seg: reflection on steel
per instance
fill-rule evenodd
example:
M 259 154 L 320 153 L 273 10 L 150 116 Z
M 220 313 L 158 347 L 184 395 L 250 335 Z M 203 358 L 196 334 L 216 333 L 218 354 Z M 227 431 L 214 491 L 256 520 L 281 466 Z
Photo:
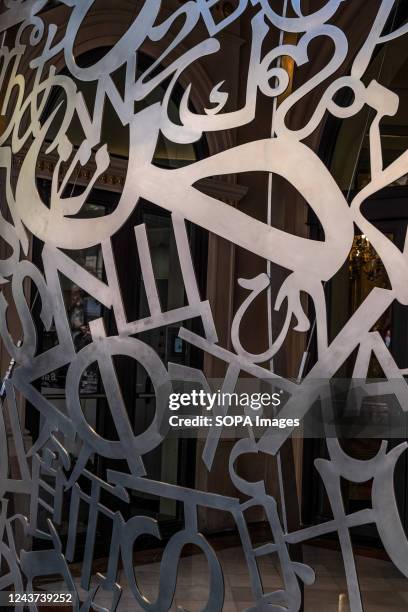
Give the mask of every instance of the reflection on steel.
M 399 97 L 374 79 L 366 84 L 365 73 L 377 46 L 408 33 L 407 24 L 386 35 L 382 34 L 395 0 L 382 0 L 372 29 L 355 56 L 348 75 L 332 79 L 307 123 L 294 132 L 285 122 L 290 109 L 315 87 L 329 81 L 348 55 L 348 40 L 340 28 L 330 23 L 344 0 L 329 0 L 316 12 L 304 15 L 299 0 L 291 0 L 291 18 L 276 13 L 270 0 L 239 0 L 231 13 L 215 23 L 211 10 L 213 0 L 190 0 L 161 22 L 159 0 L 145 0 L 126 33 L 99 61 L 85 68 L 77 64 L 73 50 L 78 31 L 94 0 L 63 0 L 71 11 L 64 35 L 58 38 L 56 25 L 44 23 L 40 15 L 47 3 L 43 0 L 4 0 L 0 31 L 15 27 L 14 47 L 6 43 L 0 48 L 2 109 L 8 121 L 0 140 L 3 197 L 8 211 L 0 220 L 0 236 L 9 248 L 0 263 L 0 283 L 8 290 L 0 293 L 0 331 L 3 344 L 16 366 L 5 386 L 6 396 L 0 411 L 0 557 L 4 570 L 0 578 L 0 590 L 30 588 L 33 578 L 60 572 L 70 591 L 77 589 L 68 566 L 75 556 L 79 503 L 89 510 L 81 585 L 89 593 L 83 603 L 76 598 L 75 609 L 89 610 L 102 590 L 112 611 L 118 606 L 122 588 L 117 579 L 121 563 L 136 602 L 145 610 L 168 610 L 173 603 L 180 554 L 186 543 L 198 546 L 209 562 L 208 612 L 222 611 L 224 598 L 223 572 L 216 553 L 198 529 L 198 507 L 231 513 L 240 535 L 252 586 L 253 610 L 300 610 L 302 586 L 314 583 L 313 569 L 291 559 L 289 546 L 332 531 L 339 535 L 352 612 L 363 610 L 349 528 L 374 522 L 390 559 L 408 577 L 408 543 L 402 527 L 395 498 L 393 477 L 396 461 L 406 449 L 406 443 L 388 451 L 385 441 L 375 458 L 363 462 L 346 455 L 335 439 L 328 439 L 328 458 L 315 461 L 330 502 L 334 518 L 327 523 L 291 532 L 280 522 L 277 501 L 265 491 L 265 482 L 248 482 L 237 473 L 235 463 L 241 455 L 261 452 L 276 456 L 292 432 L 286 428 L 273 435 L 268 428 L 258 440 L 251 434 L 235 443 L 229 458 L 229 477 L 246 501 L 149 479 L 143 456 L 162 444 L 168 433 L 162 421 L 175 377 L 208 384 L 203 373 L 179 364 L 164 365 L 156 351 L 134 335 L 171 324 L 180 324 L 179 336 L 183 341 L 225 362 L 227 369 L 222 391 L 233 393 L 240 373 L 250 374 L 286 391 L 288 398 L 278 416 L 302 419 L 321 393 L 315 379 L 331 379 L 353 351 L 358 350 L 354 377 L 366 378 L 371 354 L 376 354 L 387 379 L 369 392 L 381 395 L 392 392 L 391 379 L 405 380 L 401 371 L 373 326 L 394 301 L 408 306 L 408 257 L 362 215 L 361 205 L 373 194 L 408 173 L 408 151 L 384 168 L 380 134 L 381 119 L 397 114 Z M 187 220 L 290 271 L 276 298 L 276 309 L 287 303 L 287 315 L 280 334 L 263 354 L 246 352 L 240 337 L 240 322 L 255 298 L 269 286 L 266 274 L 238 281 L 249 293 L 235 314 L 231 330 L 233 351 L 220 347 L 209 303 L 200 296 L 186 229 Z M 128 321 L 110 239 L 128 220 L 142 197 L 170 212 L 188 304 L 163 312 L 159 297 L 145 225 L 135 226 L 135 242 L 150 313 L 145 319 Z M 287 234 L 197 190 L 194 185 L 205 177 L 253 171 L 275 172 L 291 183 L 309 203 L 324 229 L 325 241 L 318 242 Z M 286 91 L 290 78 L 278 60 L 287 55 L 298 66 L 308 64 L 311 41 L 330 39 L 335 50 L 328 64 L 275 108 L 273 138 L 245 143 L 178 169 L 166 170 L 152 163 L 160 132 L 175 144 L 195 143 L 206 133 L 244 126 L 255 118 L 258 92 L 275 99 Z M 252 37 L 244 107 L 222 113 L 229 97 L 221 82 L 214 85 L 208 100 L 213 107 L 198 115 L 188 104 L 195 84 L 186 87 L 179 106 L 179 122 L 172 122 L 168 104 L 182 73 L 206 55 L 222 54 L 222 31 L 237 19 L 251 19 Z M 303 141 L 319 127 L 328 113 L 343 120 L 355 115 L 366 105 L 374 112 L 369 131 L 371 180 L 349 203 L 320 159 Z M 387 270 L 391 288 L 373 290 L 339 333 L 329 344 L 323 286 L 347 261 L 353 242 L 355 224 L 366 237 Z M 130 516 L 107 506 L 105 495 L 126 505 L 133 490 L 180 502 L 184 508 L 184 527 L 169 540 L 163 552 L 157 599 L 149 601 L 134 576 L 133 544 L 143 534 L 161 538 L 158 522 L 143 515 Z M 129 133 L 129 167 L 118 206 L 106 216 L 87 218 L 79 214 L 93 186 L 110 165 L 110 152 L 101 138 L 103 109 L 108 100 Z M 314 302 L 317 319 L 317 362 L 305 378 L 296 384 L 262 367 L 284 344 L 295 319 L 295 332 L 306 332 L 310 323 L 299 298 L 305 291 Z M 140 363 L 151 379 L 156 397 L 156 415 L 147 429 L 136 436 L 122 397 L 113 358 L 122 354 Z M 118 334 L 108 336 L 101 317 L 90 323 L 88 344 L 78 352 L 72 337 L 61 285 L 62 274 L 110 312 Z M 78 395 L 82 373 L 94 362 L 98 364 L 117 437 L 105 440 L 86 420 Z M 96 527 L 100 513 L 112 523 L 108 570 L 91 583 Z M 347 515 L 340 490 L 341 478 L 357 483 L 373 480 L 372 507 Z M 254 506 L 263 506 L 274 540 L 256 549 L 251 543 L 244 511 Z M 42 395 L 34 382 L 65 366 L 66 370 L 66 411 Z M 40 297 L 40 318 L 45 330 L 55 329 L 57 342 L 45 352 L 39 350 L 36 324 L 27 301 L 26 278 Z M 30 449 L 25 448 L 15 392 L 40 416 L 40 433 Z M 280 591 L 264 592 L 257 558 L 276 552 L 284 585 Z M 63 251 L 89 248 L 100 244 L 106 280 L 98 279 Z M 43 151 L 58 158 L 53 172 L 49 206 L 36 184 L 36 163 Z M 76 167 L 92 162 L 95 169 L 83 194 L 65 196 L 67 184 L 74 182 Z M 140 75 L 136 71 L 138 53 L 146 40 L 163 42 L 158 58 Z M 123 471 L 108 470 L 104 480 L 89 472 L 89 462 L 97 457 L 118 460 Z M 49 550 L 20 550 L 15 541 L 17 529 L 32 537 L 49 540 Z M 211 432 L 200 457 L 210 472 L 219 446 L 219 432 Z M 282 44 L 268 51 L 271 29 L 298 34 L 297 44 Z M 7 323 L 11 296 L 22 327 L 22 343 L 13 337 Z M 7 494 L 19 494 L 29 499 L 27 516 L 11 513 Z M 31 234 L 43 244 L 41 272 L 29 259 Z M 59 534 L 63 506 L 70 501 L 68 539 L 65 549 Z M 80 123 L 85 139 L 75 148 L 68 135 L 72 120 Z M 162 99 L 136 112 L 135 106 L 161 85 Z M 96 85 L 94 106 L 89 109 L 80 87 L 89 81 Z M 116 87 L 111 75 L 123 65 L 127 68 L 123 97 Z M 345 107 L 336 104 L 336 93 L 347 86 L 353 93 L 353 101 Z M 200 317 L 204 335 L 187 330 L 181 322 Z M 203 40 L 189 49 L 184 43 L 199 23 Z M 12 184 L 12 160 L 24 150 L 25 156 Z M 67 70 L 58 74 L 52 62 L 63 53 Z M 19 474 L 11 474 L 9 447 L 12 443 Z M 50 110 L 47 104 L 53 91 L 59 91 L 61 103 Z M 405 382 L 397 394 L 403 409 L 408 406 Z M 29 68 L 22 70 L 22 62 L 30 52 Z M 39 513 L 47 514 L 48 521 L 39 525 Z M 220 415 L 229 407 L 217 406 Z

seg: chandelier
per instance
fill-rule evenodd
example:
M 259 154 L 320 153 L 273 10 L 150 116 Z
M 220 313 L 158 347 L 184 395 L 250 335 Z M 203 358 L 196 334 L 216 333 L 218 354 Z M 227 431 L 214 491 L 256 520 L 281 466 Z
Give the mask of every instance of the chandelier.
M 349 274 L 350 280 L 358 280 L 363 273 L 370 282 L 384 280 L 384 267 L 380 258 L 370 243 L 366 236 L 363 234 L 354 236 L 352 248 L 349 257 Z

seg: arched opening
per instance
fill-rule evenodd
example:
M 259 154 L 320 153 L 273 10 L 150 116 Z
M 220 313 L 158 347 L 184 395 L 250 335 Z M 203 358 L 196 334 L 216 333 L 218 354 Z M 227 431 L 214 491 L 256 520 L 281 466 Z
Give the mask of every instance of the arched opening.
M 170 213 L 151 202 L 139 199 L 126 223 L 112 237 L 112 251 L 127 321 L 148 320 L 150 315 L 148 298 L 143 280 L 142 264 L 135 238 L 135 227 L 145 226 L 154 277 L 161 309 L 166 312 L 182 308 L 187 304 L 187 297 Z M 111 103 L 105 103 L 101 144 L 107 143 L 110 160 L 110 166 L 94 185 L 77 216 L 83 218 L 97 218 L 111 213 L 117 206 L 127 171 L 128 153 L 128 130 L 120 122 Z M 156 407 L 156 392 L 150 377 L 139 361 L 118 355 L 113 361 L 125 407 L 135 436 L 146 430 L 154 418 Z M 105 307 L 69 278 L 61 276 L 61 286 L 72 337 L 77 352 L 91 343 L 90 322 L 103 318 L 107 337 L 118 333 L 113 311 Z M 195 487 L 195 439 L 168 439 L 143 457 L 147 476 L 152 479 L 190 487 Z M 155 351 L 166 368 L 169 362 L 202 369 L 203 354 L 177 337 L 180 324 L 201 334 L 201 321 L 197 318 L 178 323 L 152 327 L 134 335 Z M 79 385 L 79 399 L 86 421 L 100 436 L 108 440 L 117 440 L 116 427 L 109 407 L 106 385 L 97 363 L 91 363 L 83 373 Z M 144 513 L 159 521 L 164 541 L 181 526 L 183 519 L 182 503 L 133 491 L 129 504 L 117 502 L 117 508 L 126 517 Z M 207 154 L 205 140 L 195 145 L 175 145 L 160 135 L 153 163 L 170 169 L 193 163 Z M 187 222 L 187 234 L 200 293 L 203 298 L 206 292 L 208 236 L 201 228 Z M 37 389 L 62 412 L 66 414 L 66 381 L 68 365 L 48 374 L 37 381 Z M 63 251 L 76 263 L 103 283 L 108 279 L 101 244 L 90 248 Z M 65 187 L 63 197 L 72 197 L 84 192 L 94 169 L 92 158 L 88 164 L 76 166 Z M 39 352 L 47 351 L 59 341 L 54 321 L 50 330 L 45 330 L 40 321 L 40 307 L 34 290 L 31 297 L 39 333 Z M 107 469 L 120 469 L 127 472 L 126 462 L 91 456 L 86 466 L 93 475 L 106 479 Z M 49 203 L 52 184 L 46 168 L 40 167 L 37 182 L 44 204 Z M 102 520 L 98 524 L 96 554 L 107 556 L 109 541 L 103 529 L 111 527 L 111 522 Z M 41 418 L 36 410 L 27 410 L 26 424 L 35 442 L 41 429 Z M 85 137 L 79 121 L 74 117 L 67 134 L 76 151 Z M 83 552 L 88 516 L 86 512 L 79 517 L 76 553 L 80 559 Z M 91 65 L 107 53 L 107 48 L 97 48 L 76 59 L 82 66 Z M 91 109 L 95 96 L 94 83 L 81 83 L 79 88 Z M 60 103 L 63 95 L 57 91 L 50 99 L 44 113 L 45 119 Z M 41 268 L 42 241 L 33 238 L 33 261 Z M 170 114 L 175 112 L 183 91 L 177 86 L 170 101 Z M 154 94 L 144 102 L 146 106 L 162 98 L 165 88 L 158 87 Z M 81 450 L 74 442 L 68 449 L 75 466 Z M 139 71 L 143 70 L 152 60 L 139 53 Z M 115 86 L 121 91 L 124 75 L 120 69 L 115 75 Z M 67 537 L 69 517 L 64 516 L 61 537 Z M 49 143 L 55 135 L 51 129 L 47 139 Z M 55 133 L 59 124 L 55 121 Z
M 384 265 L 362 230 L 356 226 L 354 242 L 347 261 L 326 286 L 329 343 L 335 338 L 375 287 L 390 289 L 390 282 Z M 370 150 L 369 129 L 375 113 L 365 107 L 359 114 L 342 121 L 329 117 L 321 143 L 320 154 L 349 202 L 370 182 Z M 408 62 L 406 41 L 401 37 L 378 49 L 364 78 L 366 86 L 374 79 L 399 96 L 399 107 L 396 115 L 384 117 L 380 124 L 381 142 L 384 169 L 408 149 L 408 94 L 405 84 Z M 408 226 L 408 213 L 406 205 L 408 194 L 408 177 L 404 176 L 366 199 L 361 209 L 363 216 L 401 250 L 403 250 Z M 366 438 L 357 433 L 355 439 L 350 437 L 342 439 L 342 446 L 349 455 L 362 460 L 370 459 L 378 452 L 382 437 L 387 438 L 390 449 L 401 442 L 406 431 L 406 416 L 400 413 L 398 403 L 393 404 L 391 398 L 377 397 L 365 399 L 362 406 L 373 423 L 377 422 L 382 428 L 377 439 L 372 436 Z M 303 519 L 306 524 L 322 522 L 332 517 L 321 480 L 314 467 L 314 460 L 325 453 L 325 440 L 310 439 L 304 441 L 303 472 L 304 489 L 303 494 Z M 399 369 L 404 370 L 408 367 L 408 339 L 407 308 L 395 301 L 376 322 L 371 331 L 378 332 Z M 350 514 L 371 506 L 371 481 L 358 484 L 343 481 L 342 486 L 346 513 Z M 395 474 L 395 490 L 402 522 L 406 531 L 408 530 L 408 507 L 406 491 L 408 468 L 407 460 L 404 454 L 398 462 Z M 379 550 L 382 546 L 375 525 L 365 525 L 352 530 L 355 543 L 372 546 Z M 356 350 L 337 373 L 338 378 L 349 379 L 356 376 Z M 366 375 L 367 379 L 384 379 L 385 375 L 379 360 L 372 353 Z M 315 237 L 319 236 L 320 229 L 312 218 L 311 230 Z M 399 17 L 402 24 L 406 18 L 406 8 Z

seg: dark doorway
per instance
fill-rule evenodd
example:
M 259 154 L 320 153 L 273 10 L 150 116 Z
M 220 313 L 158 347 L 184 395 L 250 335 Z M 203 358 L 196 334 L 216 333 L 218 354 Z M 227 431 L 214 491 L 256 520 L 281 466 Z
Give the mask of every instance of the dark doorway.
M 145 223 L 156 283 L 163 312 L 178 308 L 187 304 L 170 213 L 145 201 L 140 201 L 128 221 L 112 239 L 112 244 L 122 296 L 128 320 L 135 321 L 150 315 L 138 258 L 134 227 Z M 136 360 L 125 357 L 116 357 L 114 363 L 125 405 L 135 434 L 143 432 L 151 422 L 155 412 L 155 393 L 150 379 L 143 367 Z M 170 439 L 143 457 L 147 477 L 194 488 L 195 439 Z M 68 278 L 62 277 L 61 284 L 68 318 L 75 347 L 78 352 L 90 342 L 89 322 L 103 316 L 108 336 L 117 334 L 116 324 L 112 311 L 105 308 Z M 166 367 L 169 361 L 202 369 L 202 356 L 199 351 L 187 346 L 178 337 L 178 330 L 181 325 L 201 333 L 199 318 L 141 333 L 136 336 L 154 349 Z M 88 422 L 102 437 L 110 439 L 115 428 L 96 362 L 83 373 L 79 393 L 82 408 Z M 152 497 L 146 494 L 132 494 L 130 504 L 117 505 L 119 510 L 130 516 L 141 512 L 159 521 L 164 539 L 180 528 L 183 518 L 182 504 Z M 205 295 L 207 251 L 207 234 L 200 228 L 188 223 L 187 228 L 193 260 L 199 281 L 201 294 Z M 65 390 L 67 366 L 45 376 L 37 383 L 43 395 L 65 413 Z M 108 214 L 117 204 L 120 194 L 94 188 L 80 214 L 96 216 Z M 87 249 L 66 252 L 71 258 L 100 280 L 105 281 L 105 276 L 101 245 Z M 105 479 L 107 469 L 128 469 L 119 462 L 99 457 L 95 464 L 92 458 L 88 467 L 95 475 Z M 47 331 L 41 328 L 36 304 L 33 312 L 38 321 L 40 353 L 59 342 L 54 327 Z M 40 416 L 36 410 L 28 410 L 26 425 L 35 440 L 40 429 Z M 35 264 L 41 268 L 42 243 L 34 239 L 33 258 Z M 44 202 L 49 198 L 50 182 L 44 179 L 40 184 Z M 104 539 L 101 532 L 100 555 L 104 555 Z M 74 460 L 78 450 L 74 446 L 69 450 Z M 78 542 L 80 542 L 81 529 L 79 523 Z M 86 514 L 83 518 L 85 535 Z

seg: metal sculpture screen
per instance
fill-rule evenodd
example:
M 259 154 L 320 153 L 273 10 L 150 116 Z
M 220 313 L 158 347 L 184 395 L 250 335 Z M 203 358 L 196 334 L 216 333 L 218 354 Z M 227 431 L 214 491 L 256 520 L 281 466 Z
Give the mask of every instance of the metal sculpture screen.
M 314 462 L 330 501 L 334 519 L 318 526 L 290 531 L 280 520 L 277 501 L 265 490 L 265 482 L 247 482 L 236 470 L 237 459 L 245 454 L 277 455 L 292 432 L 291 427 L 257 436 L 250 432 L 235 443 L 229 456 L 229 478 L 245 500 L 148 479 L 143 457 L 162 444 L 168 432 L 162 427 L 174 379 L 206 381 L 204 374 L 181 364 L 165 366 L 154 349 L 137 336 L 144 331 L 178 324 L 181 341 L 227 364 L 222 391 L 233 393 L 241 373 L 267 381 L 287 394 L 278 417 L 302 419 L 322 392 L 317 380 L 330 380 L 353 352 L 357 351 L 354 377 L 365 379 L 372 353 L 380 360 L 386 379 L 367 392 L 382 395 L 396 392 L 391 383 L 399 379 L 398 398 L 403 410 L 408 406 L 404 375 L 373 326 L 394 301 L 408 306 L 407 255 L 363 216 L 362 207 L 369 197 L 408 172 L 408 151 L 384 168 L 380 130 L 382 118 L 397 113 L 399 97 L 375 79 L 367 83 L 364 75 L 378 47 L 408 33 L 407 24 L 383 32 L 395 7 L 394 0 L 382 0 L 367 38 L 361 40 L 347 76 L 335 77 L 350 51 L 346 34 L 332 22 L 344 0 L 328 0 L 316 11 L 305 15 L 299 0 L 292 0 L 281 14 L 270 0 L 239 0 L 222 19 L 214 20 L 213 0 L 188 0 L 162 20 L 159 0 L 140 2 L 133 22 L 115 45 L 93 64 L 84 67 L 75 60 L 74 47 L 79 29 L 95 0 L 62 0 L 71 11 L 64 32 L 42 18 L 46 0 L 4 0 L 0 32 L 15 31 L 13 47 L 6 37 L 0 50 L 1 113 L 8 119 L 0 139 L 0 165 L 7 212 L 0 219 L 0 235 L 9 248 L 0 263 L 0 283 L 11 292 L 0 294 L 0 334 L 15 367 L 7 378 L 0 416 L 0 556 L 5 569 L 0 578 L 0 589 L 24 591 L 39 576 L 61 573 L 69 590 L 77 593 L 69 564 L 74 556 L 79 503 L 89 505 L 89 516 L 80 585 L 89 591 L 85 602 L 76 598 L 75 609 L 91 610 L 98 592 L 110 593 L 114 611 L 122 595 L 117 572 L 121 563 L 137 605 L 146 610 L 168 610 L 173 602 L 179 558 L 184 545 L 195 544 L 207 558 L 209 571 L 207 612 L 222 610 L 224 598 L 223 572 L 216 553 L 198 529 L 198 508 L 230 513 L 239 532 L 251 582 L 254 610 L 300 610 L 302 586 L 314 583 L 314 569 L 292 559 L 289 546 L 326 533 L 338 533 L 352 611 L 363 609 L 349 529 L 374 522 L 391 561 L 408 577 L 408 546 L 395 499 L 393 475 L 397 459 L 407 450 L 406 442 L 390 450 L 385 440 L 375 458 L 363 462 L 347 455 L 335 437 L 327 437 L 328 456 Z M 250 293 L 231 321 L 232 350 L 220 347 L 210 305 L 199 292 L 186 226 L 188 221 L 289 271 L 274 305 L 277 309 L 286 303 L 287 313 L 282 329 L 267 351 L 257 355 L 244 350 L 239 325 L 249 305 L 270 284 L 267 273 L 238 282 Z M 128 320 L 112 248 L 112 238 L 143 199 L 169 211 L 188 304 L 165 312 L 161 306 L 144 223 L 133 228 L 150 314 L 139 320 Z M 315 213 L 324 231 L 324 241 L 307 240 L 284 232 L 200 191 L 195 184 L 202 178 L 255 171 L 280 175 L 298 190 Z M 171 143 L 192 144 L 208 133 L 248 126 L 256 116 L 259 92 L 275 101 L 288 90 L 289 76 L 281 60 L 286 56 L 299 68 L 315 60 L 309 54 L 312 41 L 329 39 L 334 50 L 328 64 L 274 107 L 272 137 L 241 144 L 174 170 L 152 163 L 160 133 Z M 207 55 L 223 56 L 223 31 L 239 18 L 251 21 L 251 49 L 244 107 L 225 111 L 230 96 L 223 83 L 214 83 L 205 114 L 193 112 L 190 102 L 194 84 L 185 88 L 179 104 L 177 122 L 169 111 L 169 102 L 182 74 Z M 350 204 L 317 154 L 305 142 L 329 114 L 342 120 L 355 116 L 364 107 L 370 108 L 369 142 L 371 179 Z M 347 261 L 353 242 L 355 225 L 365 234 L 386 268 L 391 287 L 372 291 L 334 339 L 329 342 L 324 286 Z M 157 600 L 149 601 L 134 575 L 133 544 L 145 533 L 160 539 L 159 523 L 145 515 L 126 516 L 107 507 L 106 492 L 127 504 L 130 492 L 142 492 L 177 501 L 184 506 L 184 526 L 168 540 L 163 553 Z M 101 134 L 102 117 L 108 101 L 129 133 L 129 160 L 118 206 L 104 216 L 80 215 L 88 194 L 111 161 Z M 317 361 L 299 381 L 288 380 L 261 366 L 279 351 L 291 330 L 306 332 L 310 323 L 300 293 L 308 294 L 316 311 Z M 124 403 L 114 365 L 116 355 L 135 359 L 150 376 L 156 398 L 156 414 L 145 431 L 135 434 Z M 61 276 L 69 278 L 115 317 L 116 334 L 108 334 L 101 316 L 90 322 L 88 343 L 78 349 L 72 335 L 61 287 Z M 82 410 L 78 389 L 83 372 L 97 362 L 117 437 L 107 440 L 90 425 Z M 108 570 L 97 575 L 97 585 L 91 587 L 96 525 L 101 513 L 112 523 Z M 347 515 L 341 491 L 342 478 L 358 484 L 372 479 L 372 506 Z M 37 380 L 64 366 L 67 370 L 65 388 L 67 411 L 63 412 L 38 390 Z M 252 546 L 244 513 L 251 507 L 262 506 L 270 524 L 272 540 L 261 548 Z M 286 116 L 312 89 L 325 84 L 324 94 L 305 125 L 297 130 L 289 129 Z M 265 593 L 257 558 L 273 552 L 278 554 L 284 588 Z M 39 415 L 40 431 L 31 448 L 25 448 L 16 395 Z M 37 327 L 27 296 L 27 281 L 37 294 L 43 328 L 55 328 L 56 342 L 46 350 L 39 350 Z M 73 259 L 73 251 L 101 245 L 105 278 L 97 278 Z M 40 151 L 55 158 L 48 204 L 35 179 Z M 65 194 L 77 166 L 93 162 L 94 170 L 83 193 Z M 138 54 L 146 41 L 163 41 L 161 53 L 146 70 L 138 73 Z M 105 481 L 88 471 L 88 460 L 96 456 L 120 461 L 121 470 L 108 470 Z M 209 472 L 213 468 L 221 433 L 212 429 L 205 442 L 201 459 Z M 18 550 L 15 544 L 15 530 L 50 542 L 47 550 Z M 20 340 L 8 328 L 8 295 L 12 295 L 22 332 Z M 29 515 L 11 514 L 9 499 L 12 494 L 29 497 Z M 62 510 L 68 498 L 70 506 L 69 534 L 63 547 L 59 533 Z M 74 119 L 81 126 L 84 141 L 76 148 L 67 134 Z M 38 268 L 31 260 L 32 235 L 42 247 Z M 112 76 L 125 66 L 125 91 L 119 92 Z M 20 475 L 10 475 L 9 447 L 13 444 Z M 204 333 L 194 333 L 181 322 L 199 317 Z M 346 87 L 353 93 L 351 102 L 339 106 L 336 95 Z M 91 106 L 86 102 L 82 89 L 92 83 L 96 89 Z M 40 528 L 36 518 L 40 508 L 48 514 L 47 530 Z M 25 154 L 12 182 L 13 159 L 23 150 Z M 268 49 L 270 31 L 280 32 L 280 43 Z M 149 104 L 149 94 L 161 85 L 163 98 Z M 45 113 L 50 97 L 57 89 L 60 103 Z M 198 43 L 189 46 L 189 35 L 198 28 L 203 35 Z M 63 53 L 65 70 L 57 70 L 52 60 Z M 74 441 L 80 451 L 75 460 L 66 449 Z M 227 414 L 228 405 L 214 406 L 218 414 Z M 28 71 L 21 71 L 22 62 L 29 55 Z M 288 44 L 285 33 L 295 35 Z

